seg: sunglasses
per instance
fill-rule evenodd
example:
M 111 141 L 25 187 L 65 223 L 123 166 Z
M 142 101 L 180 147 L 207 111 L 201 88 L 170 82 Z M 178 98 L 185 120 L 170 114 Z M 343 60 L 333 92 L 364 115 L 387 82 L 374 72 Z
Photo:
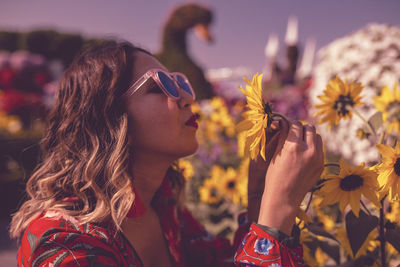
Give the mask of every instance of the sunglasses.
M 126 91 L 125 95 L 132 96 L 135 92 L 139 90 L 142 85 L 151 77 L 167 96 L 175 100 L 179 99 L 183 96 L 181 96 L 179 88 L 187 94 L 191 96 L 194 101 L 195 97 L 195 94 L 192 87 L 189 82 L 187 78 L 184 74 L 175 72 L 173 73 L 169 73 L 163 70 L 159 69 L 150 69 L 141 77 Z

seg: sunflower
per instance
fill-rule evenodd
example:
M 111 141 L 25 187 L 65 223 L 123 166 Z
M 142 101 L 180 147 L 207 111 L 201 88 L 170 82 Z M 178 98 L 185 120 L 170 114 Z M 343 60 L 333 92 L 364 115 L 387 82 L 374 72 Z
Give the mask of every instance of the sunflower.
M 397 84 L 395 84 L 392 93 L 388 86 L 384 86 L 382 89 L 381 95 L 373 98 L 375 107 L 378 111 L 382 112 L 382 117 L 384 122 L 389 124 L 387 129 L 388 133 L 396 132 L 394 133 L 400 133 L 400 89 L 397 88 Z
M 222 197 L 221 198 L 221 194 L 219 190 L 219 181 L 217 176 L 213 176 L 203 181 L 205 182 L 203 184 L 199 189 L 200 201 L 206 203 L 210 204 L 214 204 L 220 201 Z
M 186 180 L 188 181 L 189 180 L 193 177 L 194 171 L 193 165 L 192 165 L 190 161 L 181 159 L 181 160 L 178 161 L 177 166 L 178 168 L 181 172 L 185 179 Z
M 385 215 L 386 219 L 390 221 L 395 223 L 400 224 L 400 202 L 392 202 L 391 204 L 390 202 L 390 207 L 389 212 L 386 212 Z
M 344 82 L 338 77 L 333 78 L 335 79 L 331 79 L 327 85 L 323 95 L 319 95 L 318 98 L 322 100 L 323 104 L 315 105 L 314 107 L 321 110 L 314 115 L 317 116 L 323 115 L 324 117 L 318 122 L 321 124 L 329 121 L 330 127 L 337 125 L 340 119 L 352 118 L 352 114 L 351 110 L 355 107 L 362 105 L 360 93 L 363 88 L 362 84 L 349 81 Z
M 381 192 L 382 196 L 389 193 L 389 200 L 391 201 L 400 199 L 400 142 L 398 142 L 395 148 L 382 144 L 377 145 L 378 150 L 382 157 L 382 163 L 377 166 L 378 175 L 378 179 L 379 185 L 382 187 Z
M 375 192 L 380 188 L 377 179 L 377 173 L 366 168 L 364 163 L 354 168 L 350 168 L 344 161 L 343 159 L 340 159 L 340 173 L 337 175 L 333 174 L 329 174 L 323 177 L 327 179 L 320 191 L 324 198 L 320 205 L 325 206 L 339 202 L 339 207 L 342 213 L 349 203 L 353 212 L 358 218 L 360 207 L 360 202 L 362 194 L 379 208 L 380 204 L 377 196 Z
M 247 107 L 249 110 L 243 113 L 244 120 L 238 124 L 236 128 L 238 132 L 246 131 L 246 138 L 244 148 L 244 152 L 247 156 L 248 150 L 250 153 L 250 157 L 256 161 L 259 153 L 260 153 L 263 159 L 266 160 L 265 153 L 266 134 L 266 130 L 270 125 L 272 121 L 272 111 L 269 103 L 264 103 L 262 96 L 262 74 L 256 73 L 251 81 L 245 78 L 242 79 L 247 83 L 245 90 L 241 85 L 239 88 L 246 97 L 247 101 Z
M 247 182 L 245 185 L 244 180 L 245 179 L 241 179 L 241 178 L 237 171 L 231 167 L 230 166 L 227 170 L 221 169 L 223 168 L 217 167 L 220 168 L 219 173 L 220 173 L 219 178 L 219 189 L 223 195 L 224 195 L 230 198 L 235 204 L 239 204 L 243 198 L 248 196 L 245 196 L 245 193 L 247 193 Z

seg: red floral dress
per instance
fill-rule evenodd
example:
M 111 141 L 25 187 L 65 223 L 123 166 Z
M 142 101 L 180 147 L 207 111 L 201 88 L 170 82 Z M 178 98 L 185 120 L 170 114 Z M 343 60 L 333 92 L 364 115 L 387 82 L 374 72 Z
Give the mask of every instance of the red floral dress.
M 212 237 L 193 217 L 189 211 L 178 209 L 167 178 L 155 196 L 154 207 L 158 214 L 165 238 L 168 244 L 171 260 L 176 267 L 191 266 L 249 266 L 303 266 L 301 245 L 297 242 L 293 245 L 285 245 L 278 236 L 265 232 L 262 226 L 245 222 L 243 214 L 239 219 L 240 225 L 236 233 L 233 247 L 226 239 Z M 32 221 L 25 231 L 23 235 L 17 257 L 18 266 L 143 266 L 138 255 L 125 236 L 111 224 L 100 224 L 92 223 L 80 224 L 76 218 L 54 211 L 47 211 Z M 136 216 L 143 211 L 139 203 L 136 207 Z

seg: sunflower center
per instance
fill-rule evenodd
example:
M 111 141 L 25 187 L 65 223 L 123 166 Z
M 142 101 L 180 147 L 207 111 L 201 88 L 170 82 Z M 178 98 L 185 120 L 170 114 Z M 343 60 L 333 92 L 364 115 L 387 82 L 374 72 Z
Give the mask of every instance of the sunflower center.
M 335 101 L 334 106 L 333 106 L 336 111 L 343 116 L 347 114 L 349 111 L 347 108 L 347 106 L 353 106 L 354 104 L 354 102 L 349 93 L 346 95 L 339 95 L 339 96 L 338 100 Z
M 229 189 L 233 189 L 235 186 L 235 181 L 230 181 L 227 185 L 227 186 Z
M 399 175 L 400 177 L 400 158 L 397 158 L 397 159 L 394 165 L 394 171 L 398 177 Z
M 272 113 L 272 110 L 269 103 L 265 103 L 267 104 L 264 104 L 264 112 L 269 115 Z
M 272 109 L 271 104 L 267 103 L 265 104 L 264 105 L 264 112 L 267 116 L 267 128 L 269 128 L 272 122 Z
M 392 101 L 394 102 L 389 103 L 386 109 L 389 118 L 393 118 L 395 121 L 396 119 L 400 121 L 400 102 L 396 101 Z
M 359 188 L 363 185 L 363 178 L 358 175 L 349 175 L 345 177 L 340 181 L 340 188 L 344 191 L 353 191 Z
M 210 196 L 212 197 L 216 197 L 218 194 L 218 190 L 215 188 L 211 188 L 210 192 Z

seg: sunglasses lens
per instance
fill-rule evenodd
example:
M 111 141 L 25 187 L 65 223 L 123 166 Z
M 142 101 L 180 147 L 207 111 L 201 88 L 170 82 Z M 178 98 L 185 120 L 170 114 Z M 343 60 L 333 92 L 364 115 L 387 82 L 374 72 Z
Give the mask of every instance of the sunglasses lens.
M 176 74 L 176 78 L 180 87 L 187 93 L 192 96 L 193 96 L 193 91 L 191 90 L 191 86 L 188 84 L 183 76 L 178 74 L 177 76 Z
M 172 80 L 169 76 L 162 72 L 157 72 L 158 76 L 161 82 L 170 95 L 174 97 L 179 97 L 178 89 L 177 88 Z

